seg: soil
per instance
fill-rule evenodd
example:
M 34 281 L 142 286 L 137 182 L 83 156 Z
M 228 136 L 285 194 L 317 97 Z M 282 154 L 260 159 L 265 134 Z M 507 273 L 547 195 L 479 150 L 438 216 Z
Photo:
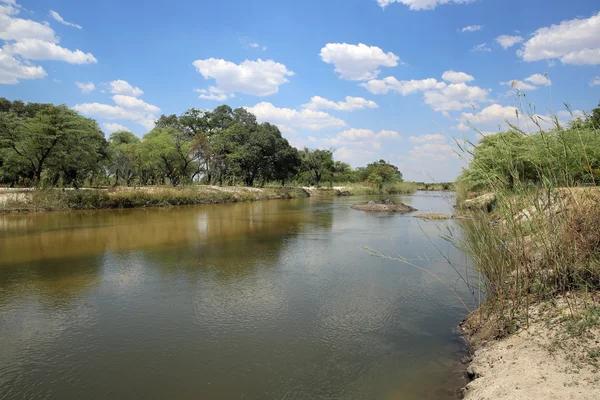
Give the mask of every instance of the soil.
M 533 400 L 564 399 L 592 400 L 600 399 L 600 325 L 593 324 L 581 330 L 573 329 L 573 320 L 566 317 L 579 307 L 582 317 L 580 324 L 591 320 L 585 316 L 585 310 L 596 306 L 597 301 L 587 302 L 581 301 L 574 305 L 573 299 L 567 302 L 564 298 L 535 305 L 530 308 L 529 325 L 506 337 L 498 338 L 497 332 L 487 324 L 479 324 L 477 312 L 473 314 L 460 326 L 473 349 L 473 358 L 467 369 L 468 374 L 472 381 L 463 389 L 464 399 L 469 400 L 506 400 L 529 399 Z

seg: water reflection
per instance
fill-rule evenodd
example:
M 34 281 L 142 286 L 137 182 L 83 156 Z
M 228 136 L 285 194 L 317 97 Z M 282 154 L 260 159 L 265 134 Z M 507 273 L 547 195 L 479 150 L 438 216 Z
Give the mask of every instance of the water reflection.
M 356 199 L 300 199 L 231 205 L 139 210 L 13 215 L 0 217 L 0 373 L 0 397 L 107 398 L 187 397 L 194 398 L 367 398 L 434 399 L 454 398 L 452 390 L 460 385 L 454 365 L 462 348 L 451 330 L 465 313 L 450 294 L 423 273 L 387 260 L 371 258 L 360 249 L 366 245 L 416 258 L 433 254 L 426 232 L 439 247 L 446 244 L 434 235 L 450 223 L 419 222 L 407 216 L 362 213 L 348 208 Z M 423 209 L 446 213 L 452 207 L 441 198 L 426 194 L 401 199 Z M 416 262 L 452 280 L 453 274 L 447 265 L 423 259 Z M 454 249 L 451 257 L 462 257 Z

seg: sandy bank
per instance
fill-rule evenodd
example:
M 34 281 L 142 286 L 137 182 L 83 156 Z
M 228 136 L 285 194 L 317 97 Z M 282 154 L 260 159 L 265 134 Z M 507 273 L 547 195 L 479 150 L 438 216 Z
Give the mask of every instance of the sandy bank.
M 463 326 L 463 330 L 475 349 L 473 358 L 467 370 L 473 379 L 464 390 L 465 400 L 506 400 L 529 399 L 533 400 L 564 399 L 593 400 L 600 399 L 600 311 L 598 297 L 591 305 L 561 299 L 532 307 L 529 320 L 529 328 L 523 320 L 524 326 L 515 333 L 502 339 L 484 339 L 489 333 L 477 328 L 477 315 L 472 315 Z M 574 311 L 580 316 L 579 323 L 565 317 Z

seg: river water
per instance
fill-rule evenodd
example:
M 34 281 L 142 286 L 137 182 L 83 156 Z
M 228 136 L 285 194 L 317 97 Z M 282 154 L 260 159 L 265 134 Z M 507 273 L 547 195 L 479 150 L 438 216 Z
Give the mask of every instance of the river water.
M 454 329 L 467 312 L 446 287 L 430 275 L 400 262 L 369 256 L 363 246 L 402 255 L 445 279 L 467 297 L 454 272 L 438 252 L 464 263 L 464 256 L 439 237 L 449 229 L 460 229 L 455 221 L 421 221 L 406 215 L 374 214 L 350 209 L 350 205 L 369 198 L 314 198 L 220 205 L 143 209 L 0 215 L 0 399 L 109 399 L 456 399 L 456 391 L 463 383 L 459 361 L 465 350 Z M 445 193 L 422 193 L 396 198 L 425 212 L 452 213 L 452 198 Z

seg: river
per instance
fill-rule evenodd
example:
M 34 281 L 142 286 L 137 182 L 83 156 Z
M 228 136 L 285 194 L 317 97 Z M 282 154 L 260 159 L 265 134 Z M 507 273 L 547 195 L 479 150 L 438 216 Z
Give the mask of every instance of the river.
M 351 204 L 368 199 L 359 197 L 280 200 L 249 203 L 147 209 L 64 212 L 0 215 L 0 399 L 107 399 L 455 399 L 457 389 L 464 383 L 459 361 L 465 350 L 454 329 L 467 312 L 449 290 L 429 274 L 399 262 L 370 256 L 363 250 L 366 245 L 390 253 L 397 252 L 445 279 L 467 297 L 456 276 L 435 247 L 462 263 L 465 257 L 440 237 L 447 228 L 460 229 L 455 221 L 421 221 L 406 215 L 375 214 L 350 209 Z M 394 198 L 425 212 L 452 213 L 452 199 L 447 193 L 421 192 Z

